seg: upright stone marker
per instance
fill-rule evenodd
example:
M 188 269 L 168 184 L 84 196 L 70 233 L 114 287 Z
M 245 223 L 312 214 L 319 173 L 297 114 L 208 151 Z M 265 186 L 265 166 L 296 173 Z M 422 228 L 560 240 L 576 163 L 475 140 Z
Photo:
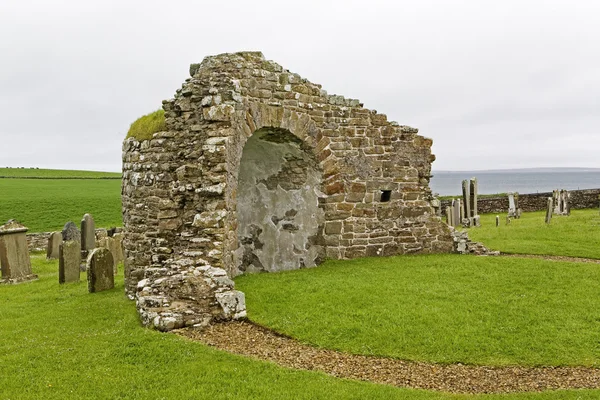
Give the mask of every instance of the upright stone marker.
M 52 232 L 48 239 L 47 250 L 46 259 L 55 259 L 59 258 L 59 249 L 62 242 L 62 232 Z
M 26 236 L 27 228 L 14 220 L 10 220 L 4 225 L 0 226 L 0 263 L 2 275 L 0 283 L 17 283 L 37 279 L 37 275 L 33 274 L 30 261 Z
M 470 188 L 469 181 L 463 179 L 462 184 L 463 205 L 464 211 L 464 217 L 470 219 L 472 216 L 470 204 L 471 200 Z
M 452 205 L 453 203 L 453 213 L 452 218 L 453 222 L 453 226 L 459 226 L 461 223 L 461 204 L 460 199 L 454 199 Z
M 552 197 L 548 197 L 547 202 L 547 207 L 545 221 L 546 224 L 549 224 L 551 220 L 553 212 L 553 199 Z
M 470 206 L 472 214 L 472 217 L 477 217 L 478 215 L 478 182 L 476 178 L 471 178 L 470 181 L 470 202 L 471 202 Z
M 86 213 L 81 221 L 81 250 L 85 252 L 93 249 L 96 247 L 95 238 L 95 225 L 93 217 L 89 214 Z
M 78 243 L 82 242 L 81 241 L 81 233 L 77 227 L 73 222 L 69 221 L 64 226 L 62 232 L 62 237 L 63 241 L 75 241 Z
M 90 293 L 103 291 L 114 288 L 114 274 L 113 267 L 114 261 L 111 252 L 105 248 L 95 248 L 90 254 L 87 261 L 87 270 L 88 290 Z
M 447 223 L 449 226 L 453 226 L 452 215 L 452 208 L 451 206 L 447 206 L 446 209 L 446 213 Z
M 496 227 L 499 227 L 500 223 L 500 218 L 497 214 L 496 219 Z
M 71 282 L 78 282 L 80 279 L 80 274 L 81 256 L 80 243 L 76 241 L 61 242 L 59 256 L 59 283 L 61 284 Z
M 508 216 L 511 217 L 515 217 L 516 215 L 516 209 L 514 193 L 511 192 L 509 193 L 508 194 L 509 205 L 508 210 Z

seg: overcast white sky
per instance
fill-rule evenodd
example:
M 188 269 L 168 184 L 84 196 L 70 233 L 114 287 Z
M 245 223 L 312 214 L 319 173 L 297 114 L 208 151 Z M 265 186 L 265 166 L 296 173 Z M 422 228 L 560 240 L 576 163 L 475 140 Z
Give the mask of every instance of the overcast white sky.
M 600 0 L 501 0 L 408 1 L 384 0 L 222 1 L 0 0 L 0 167 L 12 166 L 119 171 L 121 167 L 121 143 L 132 120 L 160 107 L 163 99 L 170 98 L 188 75 L 189 63 L 199 62 L 207 55 L 245 50 L 260 50 L 269 59 L 325 88 L 330 93 L 360 99 L 367 108 L 375 109 L 402 124 L 418 127 L 423 135 L 434 139 L 435 170 L 464 170 L 539 167 L 600 167 Z

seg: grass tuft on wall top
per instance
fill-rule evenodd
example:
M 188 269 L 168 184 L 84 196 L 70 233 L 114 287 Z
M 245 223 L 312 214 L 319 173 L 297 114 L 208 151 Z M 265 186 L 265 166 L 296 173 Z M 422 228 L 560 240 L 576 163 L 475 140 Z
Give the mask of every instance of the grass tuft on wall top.
M 166 128 L 165 123 L 164 110 L 160 109 L 141 117 L 132 123 L 127 134 L 126 138 L 134 138 L 139 141 L 152 139 L 152 135 L 157 132 L 163 131 Z

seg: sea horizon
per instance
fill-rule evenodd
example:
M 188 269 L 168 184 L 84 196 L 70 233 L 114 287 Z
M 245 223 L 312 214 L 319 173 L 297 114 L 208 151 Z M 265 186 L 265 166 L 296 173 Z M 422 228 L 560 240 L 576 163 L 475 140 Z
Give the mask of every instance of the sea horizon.
M 600 188 L 600 168 L 528 168 L 523 169 L 452 171 L 433 170 L 430 185 L 432 192 L 444 196 L 460 195 L 462 190 L 462 181 L 466 179 L 478 178 L 478 194 L 491 194 L 513 192 L 517 192 L 522 194 L 551 192 L 556 189 L 574 190 L 593 189 Z

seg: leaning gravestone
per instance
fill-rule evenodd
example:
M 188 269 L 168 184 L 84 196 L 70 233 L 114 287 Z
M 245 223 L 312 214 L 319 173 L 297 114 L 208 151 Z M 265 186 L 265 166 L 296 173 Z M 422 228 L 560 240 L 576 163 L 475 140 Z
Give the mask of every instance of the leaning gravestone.
M 78 282 L 80 279 L 81 251 L 79 242 L 74 241 L 61 242 L 59 254 L 59 283 Z
M 55 259 L 59 258 L 59 249 L 62 242 L 63 242 L 62 237 L 62 232 L 52 232 L 48 239 L 47 250 L 46 259 Z
M 85 214 L 81 222 L 81 250 L 85 252 L 92 250 L 96 247 L 95 238 L 95 225 L 93 217 L 89 214 Z
M 28 249 L 26 234 L 28 229 L 15 220 L 10 220 L 5 224 L 0 227 L 0 264 L 2 275 L 0 283 L 17 283 L 37 279 L 37 275 L 33 274 L 32 272 Z
M 87 261 L 87 269 L 88 291 L 91 293 L 98 292 L 114 288 L 114 276 L 113 265 L 114 263 L 112 255 L 108 249 L 104 248 L 95 248 L 90 254 Z

